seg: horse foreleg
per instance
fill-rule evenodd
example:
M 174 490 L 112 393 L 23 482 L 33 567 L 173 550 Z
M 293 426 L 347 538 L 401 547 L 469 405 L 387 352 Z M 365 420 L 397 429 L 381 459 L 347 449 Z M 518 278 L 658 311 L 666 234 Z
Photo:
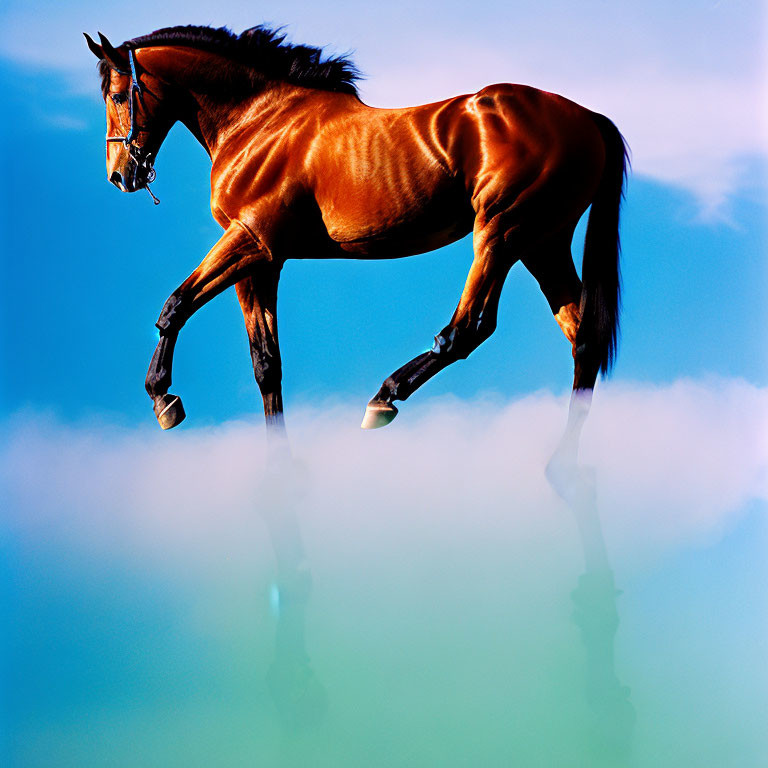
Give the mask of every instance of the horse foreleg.
M 490 235 L 488 229 L 476 227 L 474 240 L 475 256 L 458 305 L 449 324 L 436 337 L 432 349 L 412 359 L 386 379 L 378 393 L 368 404 L 361 426 L 364 430 L 388 425 L 398 413 L 393 401 L 406 399 L 423 384 L 453 362 L 466 357 L 494 332 L 496 327 L 499 298 L 503 284 L 512 262 L 503 258 L 498 236 L 499 228 L 495 222 Z
M 263 245 L 255 240 L 243 226 L 233 223 L 197 268 L 166 301 L 156 325 L 159 331 L 160 338 L 150 364 L 145 383 L 145 389 L 154 402 L 154 410 L 162 429 L 169 429 L 180 423 L 186 417 L 180 397 L 167 393 L 172 381 L 172 366 L 174 347 L 180 330 L 188 319 L 202 306 L 219 293 L 239 280 L 243 273 L 260 259 L 268 259 L 269 255 Z

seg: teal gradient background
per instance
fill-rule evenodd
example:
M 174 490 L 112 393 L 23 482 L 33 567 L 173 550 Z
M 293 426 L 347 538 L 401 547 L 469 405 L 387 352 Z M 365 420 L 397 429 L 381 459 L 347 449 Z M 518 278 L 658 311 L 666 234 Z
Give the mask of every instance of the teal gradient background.
M 44 421 L 16 424 L 3 459 L 14 515 L 6 519 L 3 554 L 11 595 L 7 605 L 5 686 L 12 766 L 394 765 L 587 766 L 761 766 L 765 756 L 766 544 L 763 463 L 749 458 L 762 439 L 753 415 L 768 412 L 766 392 L 746 386 L 687 384 L 659 389 L 606 389 L 585 437 L 584 458 L 597 469 L 599 516 L 612 570 L 586 566 L 572 513 L 547 485 L 541 469 L 559 433 L 564 400 L 543 394 L 513 403 L 466 403 L 460 416 L 453 401 L 432 404 L 415 421 L 373 442 L 354 426 L 355 410 L 329 408 L 322 418 L 302 411 L 294 415 L 297 467 L 279 477 L 264 478 L 259 430 L 246 422 L 185 432 L 175 445 L 147 430 L 74 429 Z M 668 430 L 678 431 L 670 457 L 657 443 Z M 724 446 L 733 428 L 744 444 L 736 457 Z M 698 442 L 683 456 L 684 428 Z M 618 439 L 628 426 L 636 436 L 632 445 Z M 740 477 L 727 463 L 731 460 L 745 467 Z

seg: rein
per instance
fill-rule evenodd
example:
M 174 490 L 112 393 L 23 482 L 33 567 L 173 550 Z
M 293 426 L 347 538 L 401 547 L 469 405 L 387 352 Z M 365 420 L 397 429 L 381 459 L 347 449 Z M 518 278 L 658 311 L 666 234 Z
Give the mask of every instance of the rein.
M 160 200 L 153 194 L 149 186 L 156 179 L 156 172 L 151 161 L 151 153 L 144 153 L 143 148 L 133 142 L 143 126 L 137 129 L 136 122 L 136 112 L 135 103 L 137 99 L 142 106 L 144 106 L 143 88 L 138 77 L 133 49 L 128 51 L 130 71 L 114 68 L 117 73 L 131 77 L 131 81 L 129 101 L 129 111 L 130 123 L 128 133 L 124 136 L 106 136 L 106 143 L 121 142 L 128 148 L 129 155 L 136 163 L 138 167 L 146 170 L 146 176 L 145 187 L 152 198 L 155 205 L 159 204 Z

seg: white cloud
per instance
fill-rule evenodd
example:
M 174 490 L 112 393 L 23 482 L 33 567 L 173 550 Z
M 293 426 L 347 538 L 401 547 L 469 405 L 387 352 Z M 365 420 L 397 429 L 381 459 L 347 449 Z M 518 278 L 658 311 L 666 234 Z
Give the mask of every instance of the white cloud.
M 393 426 L 372 433 L 359 430 L 359 410 L 337 405 L 290 415 L 293 448 L 304 469 L 269 493 L 287 493 L 297 506 L 308 541 L 325 550 L 351 549 L 361 554 L 381 540 L 456 543 L 488 530 L 519 544 L 532 537 L 571 539 L 575 532 L 567 509 L 548 485 L 542 471 L 563 427 L 566 399 L 542 391 L 512 402 L 449 399 L 405 404 Z M 156 429 L 125 430 L 103 424 L 74 427 L 21 414 L 9 425 L 1 462 L 9 501 L 5 522 L 21 539 L 69 541 L 70 548 L 125 551 L 145 562 L 202 562 L 225 549 L 234 561 L 250 562 L 255 547 L 271 552 L 260 515 L 276 504 L 263 485 L 264 452 L 261 426 L 236 421 L 214 429 L 182 428 L 168 435 Z M 582 442 L 583 461 L 597 468 L 599 504 L 610 552 L 626 569 L 677 547 L 695 545 L 721 534 L 752 500 L 768 501 L 768 391 L 735 379 L 700 383 L 682 381 L 663 387 L 624 384 L 600 388 Z

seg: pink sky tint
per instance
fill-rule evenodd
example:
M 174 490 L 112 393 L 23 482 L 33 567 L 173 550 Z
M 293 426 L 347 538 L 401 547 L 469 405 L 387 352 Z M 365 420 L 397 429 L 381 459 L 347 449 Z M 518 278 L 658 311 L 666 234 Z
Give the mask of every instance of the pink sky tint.
M 160 8 L 148 0 L 136 0 L 128 15 L 120 5 L 108 6 L 94 0 L 64 3 L 13 3 L 1 14 L 0 55 L 28 67 L 56 68 L 67 73 L 75 91 L 97 94 L 93 65 L 79 33 L 101 29 L 117 42 L 162 26 L 183 23 L 226 25 L 237 31 L 257 23 L 285 24 L 293 41 L 329 46 L 330 52 L 351 51 L 367 78 L 361 88 L 364 100 L 379 107 L 434 101 L 501 81 L 520 82 L 560 93 L 613 118 L 632 145 L 635 172 L 694 192 L 704 217 L 728 219 L 728 198 L 745 185 L 754 186 L 754 159 L 768 157 L 768 90 L 766 86 L 766 17 L 764 5 L 754 0 L 702 2 L 619 4 L 593 1 L 576 4 L 555 0 L 527 5 L 490 2 L 469 5 L 456 2 L 396 2 L 364 8 L 352 2 L 306 4 L 297 0 L 261 3 L 257 11 L 233 0 L 222 0 L 212 9 L 209 2 L 171 0 Z

